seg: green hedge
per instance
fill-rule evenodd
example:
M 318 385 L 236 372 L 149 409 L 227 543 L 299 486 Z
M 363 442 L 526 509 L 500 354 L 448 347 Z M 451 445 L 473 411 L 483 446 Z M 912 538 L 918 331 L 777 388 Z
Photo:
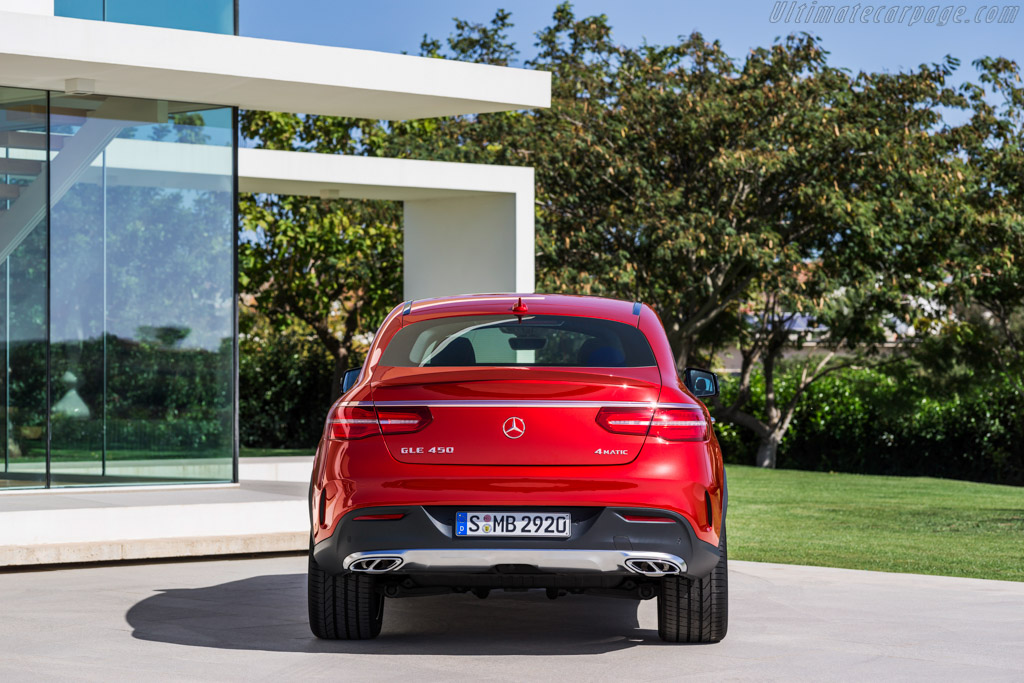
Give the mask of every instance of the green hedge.
M 63 451 L 102 452 L 105 438 L 108 451 L 148 452 L 152 453 L 171 452 L 176 454 L 193 451 L 197 453 L 217 448 L 230 455 L 231 445 L 230 438 L 231 416 L 229 411 L 225 411 L 221 419 L 196 420 L 188 419 L 136 420 L 107 419 L 77 420 L 55 415 L 51 422 L 52 447 Z
M 779 468 L 895 475 L 919 475 L 1007 484 L 1024 485 L 1024 393 L 1018 378 L 1008 375 L 991 379 L 966 378 L 950 388 L 937 389 L 933 380 L 907 372 L 888 373 L 864 369 L 839 372 L 816 381 L 802 398 L 790 428 L 780 445 L 777 464 Z M 719 422 L 718 432 L 728 462 L 753 465 L 758 441 L 748 432 Z M 751 405 L 763 405 L 764 379 L 755 378 Z M 735 393 L 735 382 L 728 378 L 723 383 L 723 398 L 728 401 Z M 793 378 L 785 375 L 779 387 L 783 396 L 792 385 Z
M 225 340 L 219 349 L 176 348 L 174 344 L 158 340 L 123 339 L 110 334 L 104 339 L 55 343 L 50 348 L 51 401 L 55 407 L 73 391 L 88 413 L 68 416 L 55 409 L 50 419 L 50 446 L 57 459 L 92 458 L 107 448 L 109 457 L 116 452 L 147 454 L 146 457 L 188 452 L 230 454 L 232 441 L 232 340 Z M 45 458 L 46 392 L 47 349 L 43 343 L 11 345 L 12 365 L 18 371 L 8 388 L 10 427 L 6 440 L 24 457 Z M 25 427 L 33 427 L 41 433 L 26 436 Z
M 316 340 L 298 335 L 286 334 L 242 334 L 239 343 L 239 417 L 241 446 L 253 448 L 307 448 L 312 452 L 320 439 L 327 411 L 331 403 L 333 375 L 333 360 Z

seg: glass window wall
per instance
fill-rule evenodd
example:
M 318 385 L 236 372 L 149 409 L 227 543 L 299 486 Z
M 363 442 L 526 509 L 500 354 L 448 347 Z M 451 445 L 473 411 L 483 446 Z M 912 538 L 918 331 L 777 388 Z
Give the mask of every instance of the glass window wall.
M 186 103 L 97 96 L 74 96 L 0 87 L 0 445 L 0 489 L 16 487 L 231 481 L 234 468 L 234 135 L 232 110 Z
M 231 110 L 167 101 L 52 94 L 51 337 L 51 485 L 231 480 L 233 465 L 233 166 Z
M 44 486 L 46 471 L 47 360 L 46 335 L 47 240 L 46 229 L 47 180 L 47 99 L 46 92 L 0 87 L 0 418 L 0 443 L 3 447 L 3 460 L 0 464 L 0 488 Z

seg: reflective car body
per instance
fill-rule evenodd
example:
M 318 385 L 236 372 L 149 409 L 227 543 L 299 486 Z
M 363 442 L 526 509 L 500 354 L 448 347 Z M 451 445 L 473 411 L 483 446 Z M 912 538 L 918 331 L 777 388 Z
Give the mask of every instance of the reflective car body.
M 707 409 L 682 382 L 660 319 L 648 305 L 600 298 L 534 294 L 488 294 L 409 302 L 393 309 L 380 327 L 355 384 L 332 406 L 316 455 L 311 486 L 312 558 L 330 575 L 361 571 L 377 575 L 388 597 L 439 586 L 455 590 L 521 587 L 579 590 L 628 590 L 645 599 L 655 593 L 642 590 L 645 582 L 669 574 L 694 578 L 708 575 L 717 563 L 727 498 L 722 456 Z M 467 511 L 554 512 L 571 514 L 571 537 L 456 537 L 456 514 Z M 522 363 L 506 365 L 486 361 L 480 330 L 499 329 Z M 570 360 L 555 366 L 533 365 L 533 347 L 563 343 Z M 415 350 L 427 330 L 457 330 L 431 351 Z M 610 339 L 617 333 L 625 340 L 614 353 L 593 338 Z M 461 338 L 474 336 L 475 356 Z M 457 359 L 461 343 L 469 354 Z M 449 362 L 431 366 L 444 355 Z

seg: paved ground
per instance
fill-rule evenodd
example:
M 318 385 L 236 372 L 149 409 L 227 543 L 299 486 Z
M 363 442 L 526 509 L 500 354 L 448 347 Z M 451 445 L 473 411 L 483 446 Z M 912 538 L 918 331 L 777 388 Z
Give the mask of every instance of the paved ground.
M 387 602 L 384 634 L 375 642 L 327 643 L 314 640 L 307 631 L 305 609 L 305 558 L 292 556 L 247 560 L 200 561 L 0 573 L 0 680 L 273 680 L 310 679 L 447 681 L 520 680 L 594 681 L 675 680 L 1024 680 L 1024 584 L 739 562 L 731 563 L 732 614 L 729 635 L 722 644 L 703 646 L 668 646 L 657 640 L 655 603 L 573 596 L 550 602 L 541 594 L 494 594 L 486 600 L 463 596 L 424 597 Z

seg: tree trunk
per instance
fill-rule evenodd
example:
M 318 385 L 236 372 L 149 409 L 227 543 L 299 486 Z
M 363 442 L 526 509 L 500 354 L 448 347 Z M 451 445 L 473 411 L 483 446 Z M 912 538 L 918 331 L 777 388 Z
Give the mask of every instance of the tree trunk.
M 347 362 L 345 357 L 336 357 L 334 363 L 333 382 L 331 392 L 331 402 L 337 400 L 341 395 L 341 387 L 343 376 L 347 369 Z
M 330 330 L 325 320 L 305 320 L 315 332 L 317 337 L 334 360 L 334 368 L 330 399 L 333 403 L 341 394 L 341 382 L 348 365 L 349 357 L 349 347 L 344 346 L 341 341 Z
M 776 466 L 776 459 L 779 442 L 778 438 L 774 434 L 766 437 L 760 441 L 756 457 L 756 466 L 764 468 L 770 468 L 774 469 Z
M 362 304 L 358 297 L 345 316 L 341 340 L 331 334 L 337 345 L 337 351 L 333 353 L 335 360 L 334 384 L 332 402 L 341 396 L 341 385 L 344 373 L 349 369 L 354 357 L 352 345 L 354 336 L 359 327 L 359 315 Z
M 678 335 L 675 347 L 678 350 L 676 356 L 676 366 L 680 374 L 688 365 L 689 359 L 691 351 L 692 339 L 688 336 Z

